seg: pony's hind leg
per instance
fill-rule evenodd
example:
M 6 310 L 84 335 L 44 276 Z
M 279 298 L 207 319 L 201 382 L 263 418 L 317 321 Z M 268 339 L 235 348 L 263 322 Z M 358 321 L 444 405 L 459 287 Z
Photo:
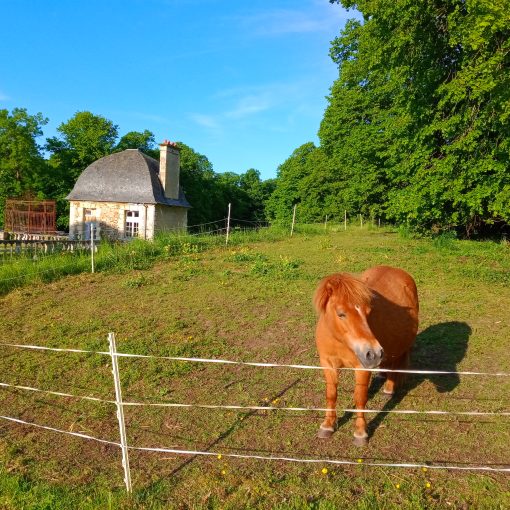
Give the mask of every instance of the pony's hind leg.
M 332 367 L 330 368 L 324 368 L 324 374 L 326 382 L 326 397 L 327 409 L 325 419 L 319 429 L 317 436 L 322 439 L 330 438 L 334 434 L 337 418 L 336 408 L 337 400 L 338 376 L 338 371 Z
M 406 374 L 397 372 L 387 372 L 387 377 L 383 389 L 384 394 L 391 398 L 394 394 L 396 389 L 401 386 L 405 378 Z M 409 367 L 410 355 L 409 351 L 407 351 L 394 361 L 389 368 L 393 370 L 405 370 Z

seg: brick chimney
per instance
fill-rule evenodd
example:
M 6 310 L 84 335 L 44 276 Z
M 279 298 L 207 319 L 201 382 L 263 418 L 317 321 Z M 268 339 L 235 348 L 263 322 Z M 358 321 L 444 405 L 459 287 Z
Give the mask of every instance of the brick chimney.
M 159 145 L 160 149 L 160 164 L 159 177 L 163 187 L 165 196 L 171 199 L 179 199 L 179 186 L 180 164 L 180 154 L 178 145 L 176 143 L 166 140 Z

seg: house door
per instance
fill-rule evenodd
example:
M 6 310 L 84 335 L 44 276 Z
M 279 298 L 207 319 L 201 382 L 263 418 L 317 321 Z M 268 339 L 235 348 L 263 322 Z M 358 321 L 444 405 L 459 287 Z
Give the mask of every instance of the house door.
M 94 239 L 98 239 L 97 224 L 98 226 L 96 213 L 97 213 L 96 209 L 84 209 L 84 229 L 83 236 L 85 240 L 89 241 L 91 238 L 91 230 L 92 224 L 94 227 Z

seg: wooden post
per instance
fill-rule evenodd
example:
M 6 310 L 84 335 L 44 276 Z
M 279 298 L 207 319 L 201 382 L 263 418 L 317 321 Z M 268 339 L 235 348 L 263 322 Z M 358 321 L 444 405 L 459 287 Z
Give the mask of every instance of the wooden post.
M 117 410 L 117 415 L 119 426 L 120 437 L 122 452 L 122 463 L 124 470 L 124 480 L 126 485 L 126 489 L 128 493 L 132 492 L 129 462 L 127 439 L 125 425 L 123 409 L 118 361 L 116 350 L 115 336 L 114 333 L 109 333 L 108 337 L 109 343 L 109 350 L 112 361 L 112 371 L 114 378 L 114 380 Z
M 347 212 L 345 209 L 344 214 L 344 229 L 346 232 L 347 228 Z
M 90 231 L 91 245 L 90 243 L 91 251 L 91 272 L 93 273 L 95 272 L 94 257 L 94 224 L 95 223 L 91 222 L 90 227 Z
M 328 216 L 327 214 L 325 218 L 325 222 L 324 226 L 325 230 L 327 230 L 327 226 Z
M 229 236 L 230 228 L 231 210 L 231 203 L 229 203 L 228 206 L 228 213 L 227 222 L 226 241 L 226 245 L 228 245 Z
M 293 234 L 295 223 L 296 210 L 297 204 L 294 205 L 293 213 L 293 217 L 292 222 L 291 231 L 290 235 L 292 236 Z
M 363 217 L 360 213 L 360 225 L 362 229 L 363 227 Z

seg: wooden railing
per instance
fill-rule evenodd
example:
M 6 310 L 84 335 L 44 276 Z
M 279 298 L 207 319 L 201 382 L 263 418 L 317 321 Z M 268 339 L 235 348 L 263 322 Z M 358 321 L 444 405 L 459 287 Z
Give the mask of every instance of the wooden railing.
M 0 240 L 0 257 L 6 257 L 31 254 L 35 256 L 39 254 L 43 255 L 64 252 L 73 252 L 81 250 L 90 250 L 90 241 L 73 241 L 66 238 L 57 240 L 25 239 L 20 239 Z M 98 241 L 94 242 L 97 246 Z

